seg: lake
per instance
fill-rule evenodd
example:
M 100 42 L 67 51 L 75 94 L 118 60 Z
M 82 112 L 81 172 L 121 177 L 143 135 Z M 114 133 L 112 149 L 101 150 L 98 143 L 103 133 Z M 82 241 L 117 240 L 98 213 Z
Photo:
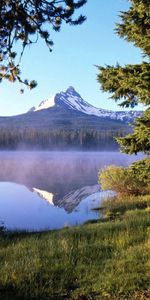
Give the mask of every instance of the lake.
M 98 179 L 97 174 L 100 169 L 110 164 L 114 164 L 122 166 L 126 166 L 141 157 L 138 156 L 130 156 L 116 152 L 42 152 L 14 151 L 0 151 L 0 220 L 8 230 L 16 230 L 39 231 L 51 229 L 56 229 L 81 224 L 89 220 L 96 219 L 101 217 L 99 212 L 92 209 L 100 205 L 103 197 L 109 193 L 100 191 L 98 184 Z

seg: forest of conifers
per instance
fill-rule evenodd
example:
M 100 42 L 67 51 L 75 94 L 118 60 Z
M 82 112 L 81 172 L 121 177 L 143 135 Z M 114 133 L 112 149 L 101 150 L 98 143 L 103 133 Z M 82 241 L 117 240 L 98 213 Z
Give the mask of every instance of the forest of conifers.
M 118 145 L 114 137 L 123 137 L 126 133 L 124 129 L 112 130 L 100 130 L 92 129 L 72 130 L 54 129 L 48 130 L 50 129 L 44 130 L 38 130 L 34 128 L 12 129 L 1 128 L 0 133 L 0 149 L 10 149 L 15 150 L 19 148 L 46 149 L 52 150 L 59 149 L 68 149 L 73 148 L 77 149 L 106 150 L 118 150 Z

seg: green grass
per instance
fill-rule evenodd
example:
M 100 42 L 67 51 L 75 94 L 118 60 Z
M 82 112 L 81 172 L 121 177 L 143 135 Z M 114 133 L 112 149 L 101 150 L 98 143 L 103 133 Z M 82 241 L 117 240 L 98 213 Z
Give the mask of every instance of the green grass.
M 100 300 L 139 300 L 150 299 L 150 196 L 134 197 L 122 200 L 116 199 L 112 201 L 108 200 L 103 202 L 104 217 L 103 221 L 95 223 L 88 224 L 73 228 L 67 228 L 57 231 L 41 233 L 0 233 L 0 300 L 37 300 L 52 299 L 85 300 L 89 299 Z
M 123 196 L 123 198 L 121 197 L 114 197 L 113 200 L 109 198 L 104 200 L 100 208 L 95 209 L 103 211 L 104 219 L 105 220 L 109 220 L 113 219 L 122 218 L 122 217 L 127 211 L 139 209 L 139 210 L 142 209 L 142 210 L 150 207 L 150 195 L 145 195 L 147 196 Z

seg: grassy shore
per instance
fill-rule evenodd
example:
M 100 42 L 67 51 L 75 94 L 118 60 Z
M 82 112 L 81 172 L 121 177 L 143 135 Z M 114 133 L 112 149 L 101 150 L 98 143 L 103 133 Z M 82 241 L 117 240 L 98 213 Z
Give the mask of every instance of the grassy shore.
M 148 196 L 109 200 L 105 200 L 101 209 L 103 210 L 104 216 L 103 220 L 73 228 L 67 228 L 57 231 L 41 233 L 34 233 L 30 234 L 26 233 L 0 233 L 0 300 L 33 300 L 64 299 L 85 300 L 89 299 L 100 300 L 139 300 L 150 299 L 150 194 Z

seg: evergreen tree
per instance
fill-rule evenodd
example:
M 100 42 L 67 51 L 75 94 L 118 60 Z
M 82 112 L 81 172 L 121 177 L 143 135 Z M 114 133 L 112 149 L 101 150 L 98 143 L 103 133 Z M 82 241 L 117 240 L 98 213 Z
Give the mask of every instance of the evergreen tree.
M 147 154 L 149 154 L 150 152 L 150 109 L 147 109 L 144 113 L 144 115 L 136 120 L 135 123 L 134 128 L 134 132 L 135 133 L 129 134 L 124 138 L 118 138 L 117 140 L 119 141 L 121 148 L 122 151 L 130 154 L 134 153 L 137 154 L 137 152 L 143 152 Z
M 86 0 L 39 0 L 1 0 L 0 3 L 0 68 L 0 82 L 4 78 L 12 82 L 17 80 L 31 88 L 37 86 L 35 81 L 22 80 L 20 73 L 20 67 L 19 67 L 22 56 L 27 45 L 31 45 L 37 42 L 38 38 L 40 37 L 44 40 L 50 51 L 52 51 L 53 42 L 50 36 L 50 30 L 59 31 L 63 22 L 64 22 L 70 25 L 77 25 L 82 24 L 85 19 L 85 17 L 81 15 L 74 20 L 73 16 L 77 9 L 83 6 L 86 2 Z M 20 46 L 21 50 L 16 52 L 16 43 Z
M 139 103 L 146 105 L 146 110 L 142 117 L 141 117 L 135 121 L 133 133 L 128 135 L 124 138 L 118 138 L 122 151 L 128 153 L 135 153 L 142 151 L 146 153 L 150 153 L 150 65 L 149 61 L 150 55 L 150 0 L 130 0 L 130 9 L 126 12 L 121 12 L 121 23 L 117 24 L 116 31 L 119 36 L 125 39 L 141 49 L 144 55 L 144 60 L 141 64 L 129 65 L 122 67 L 119 65 L 113 66 L 99 67 L 98 82 L 101 84 L 102 90 L 112 93 L 112 97 L 115 101 L 119 101 L 122 107 L 135 107 Z

